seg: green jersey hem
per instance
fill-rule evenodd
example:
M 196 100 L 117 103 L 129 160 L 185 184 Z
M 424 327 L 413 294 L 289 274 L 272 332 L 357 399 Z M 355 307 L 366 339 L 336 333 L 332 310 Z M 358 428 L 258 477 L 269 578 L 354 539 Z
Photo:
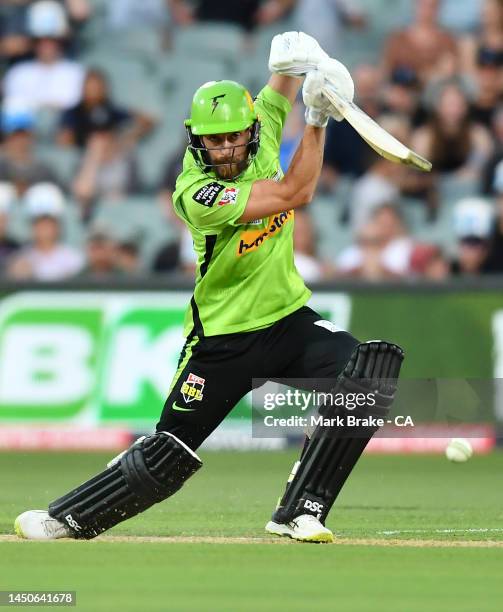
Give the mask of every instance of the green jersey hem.
M 214 336 L 232 333 L 256 331 L 263 326 L 263 328 L 271 325 L 305 305 L 310 298 L 313 292 L 306 288 L 299 299 L 287 307 L 268 316 L 253 321 L 253 326 L 250 328 L 250 321 L 232 325 L 218 326 L 218 330 L 212 328 L 211 324 L 207 322 L 203 323 L 205 337 Z M 186 337 L 192 329 L 193 325 L 189 325 L 184 332 Z

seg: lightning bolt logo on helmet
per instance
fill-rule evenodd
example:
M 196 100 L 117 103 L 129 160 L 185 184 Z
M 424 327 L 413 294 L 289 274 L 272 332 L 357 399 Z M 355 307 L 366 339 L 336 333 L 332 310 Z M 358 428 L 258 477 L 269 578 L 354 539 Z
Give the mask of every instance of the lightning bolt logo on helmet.
M 224 97 L 227 95 L 225 94 L 219 94 L 221 95 L 214 96 L 212 99 L 212 116 L 215 111 L 219 103 L 219 99 Z

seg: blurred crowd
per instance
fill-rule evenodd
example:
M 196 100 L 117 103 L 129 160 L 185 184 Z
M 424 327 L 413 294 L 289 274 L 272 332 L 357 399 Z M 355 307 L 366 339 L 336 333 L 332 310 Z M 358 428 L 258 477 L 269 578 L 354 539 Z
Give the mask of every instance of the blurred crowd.
M 355 81 L 356 103 L 391 133 L 432 162 L 434 169 L 428 174 L 379 158 L 346 122 L 328 124 L 324 168 L 313 204 L 295 213 L 295 255 L 298 268 L 308 283 L 349 277 L 374 281 L 424 279 L 440 282 L 451 277 L 503 273 L 503 0 L 218 0 L 4 0 L 0 5 L 1 131 L 0 154 L 0 279 L 55 281 L 78 277 L 110 279 L 176 272 L 192 276 L 196 265 L 190 237 L 172 211 L 171 200 L 185 145 L 182 121 L 190 106 L 190 92 L 206 78 L 236 78 L 256 92 L 267 79 L 267 49 L 274 32 L 296 28 L 315 36 L 329 53 L 348 64 Z M 302 100 L 298 99 L 285 127 L 280 160 L 285 172 L 301 137 L 304 125 Z

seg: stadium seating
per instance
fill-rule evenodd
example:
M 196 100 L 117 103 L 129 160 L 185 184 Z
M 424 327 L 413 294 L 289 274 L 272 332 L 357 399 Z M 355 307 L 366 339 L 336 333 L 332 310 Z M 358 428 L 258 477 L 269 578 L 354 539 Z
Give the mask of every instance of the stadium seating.
M 244 45 L 244 34 L 240 28 L 229 24 L 209 23 L 199 23 L 188 28 L 177 28 L 174 37 L 174 47 L 178 55 L 192 58 L 196 57 L 224 62 L 227 68 L 233 70 L 236 62 L 240 56 Z
M 267 63 L 271 38 L 278 32 L 297 28 L 294 11 L 287 20 L 259 29 L 251 36 L 234 26 L 220 23 L 199 23 L 194 26 L 176 29 L 168 46 L 161 26 L 154 31 L 140 27 L 125 31 L 113 30 L 107 20 L 107 0 L 88 0 L 93 9 L 93 16 L 79 32 L 78 59 L 86 65 L 100 68 L 109 76 L 113 101 L 120 106 L 149 115 L 157 122 L 155 130 L 138 144 L 136 151 L 143 186 L 147 194 L 156 193 L 169 160 L 181 147 L 185 139 L 183 120 L 188 116 L 193 93 L 201 84 L 210 80 L 233 79 L 244 83 L 255 96 L 269 78 Z M 346 28 L 342 32 L 341 58 L 350 68 L 361 62 L 375 62 L 390 31 L 404 25 L 411 16 L 411 7 L 408 0 L 359 0 L 367 18 L 367 27 L 362 30 Z M 141 245 L 143 261 L 147 266 L 158 247 L 176 236 L 176 231 L 163 217 L 155 201 L 155 196 L 143 195 L 116 203 L 104 202 L 97 207 L 96 218 L 124 228 L 125 235 L 136 235 Z M 447 175 L 438 181 L 440 204 L 438 218 L 433 222 L 427 222 L 424 203 L 412 198 L 403 198 L 401 207 L 407 227 L 417 240 L 439 243 L 448 251 L 452 251 L 456 240 L 452 230 L 452 213 L 454 205 L 460 198 L 478 192 L 478 183 Z M 354 238 L 346 222 L 352 184 L 350 180 L 341 179 L 333 196 L 318 196 L 309 208 L 317 231 L 320 256 L 333 260 Z M 61 183 L 68 191 L 79 163 L 80 151 L 56 146 L 54 140 L 59 124 L 59 115 L 50 109 L 38 113 L 36 131 L 37 144 L 36 153 L 55 169 Z M 71 244 L 83 244 L 85 231 L 79 219 L 77 205 L 71 202 L 65 220 L 66 233 Z M 30 230 L 19 210 L 11 222 L 14 234 L 26 237 Z
M 138 196 L 126 198 L 120 201 L 104 201 L 99 204 L 94 215 L 93 223 L 111 228 L 114 237 L 119 240 L 132 240 L 140 246 L 141 257 L 144 267 L 148 268 L 154 256 L 161 246 L 177 238 L 177 230 L 173 224 L 169 222 L 162 212 L 155 196 Z
M 67 147 L 63 148 L 53 144 L 47 144 L 41 143 L 36 146 L 36 155 L 46 163 L 50 168 L 54 169 L 60 183 L 64 188 L 69 189 L 78 167 L 80 159 L 80 150 Z

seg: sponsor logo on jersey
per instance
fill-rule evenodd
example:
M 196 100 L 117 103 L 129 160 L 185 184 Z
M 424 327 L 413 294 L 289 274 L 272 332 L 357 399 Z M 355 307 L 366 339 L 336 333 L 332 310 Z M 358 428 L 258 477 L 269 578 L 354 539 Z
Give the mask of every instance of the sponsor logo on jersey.
M 200 189 L 193 195 L 193 200 L 198 203 L 204 206 L 212 207 L 221 192 L 224 188 L 224 186 L 216 182 L 212 182 L 205 185 Z
M 253 225 L 255 226 L 260 225 L 263 223 L 264 219 L 258 219 L 250 221 L 238 224 L 244 226 Z M 266 218 L 265 220 L 267 221 L 268 219 Z
M 234 204 L 237 200 L 238 195 L 240 189 L 232 187 L 233 188 L 226 188 L 221 198 L 218 203 L 218 206 L 222 206 L 230 204 Z
M 244 231 L 240 236 L 240 240 L 237 249 L 237 257 L 253 251 L 260 247 L 264 242 L 266 240 L 278 234 L 286 223 L 293 219 L 294 215 L 293 209 L 273 216 L 269 217 L 267 225 L 265 229 L 256 229 Z
M 190 372 L 188 378 L 184 382 L 181 387 L 181 393 L 186 403 L 189 403 L 195 400 L 200 401 L 203 399 L 203 392 L 205 381 L 205 379 L 197 376 Z

